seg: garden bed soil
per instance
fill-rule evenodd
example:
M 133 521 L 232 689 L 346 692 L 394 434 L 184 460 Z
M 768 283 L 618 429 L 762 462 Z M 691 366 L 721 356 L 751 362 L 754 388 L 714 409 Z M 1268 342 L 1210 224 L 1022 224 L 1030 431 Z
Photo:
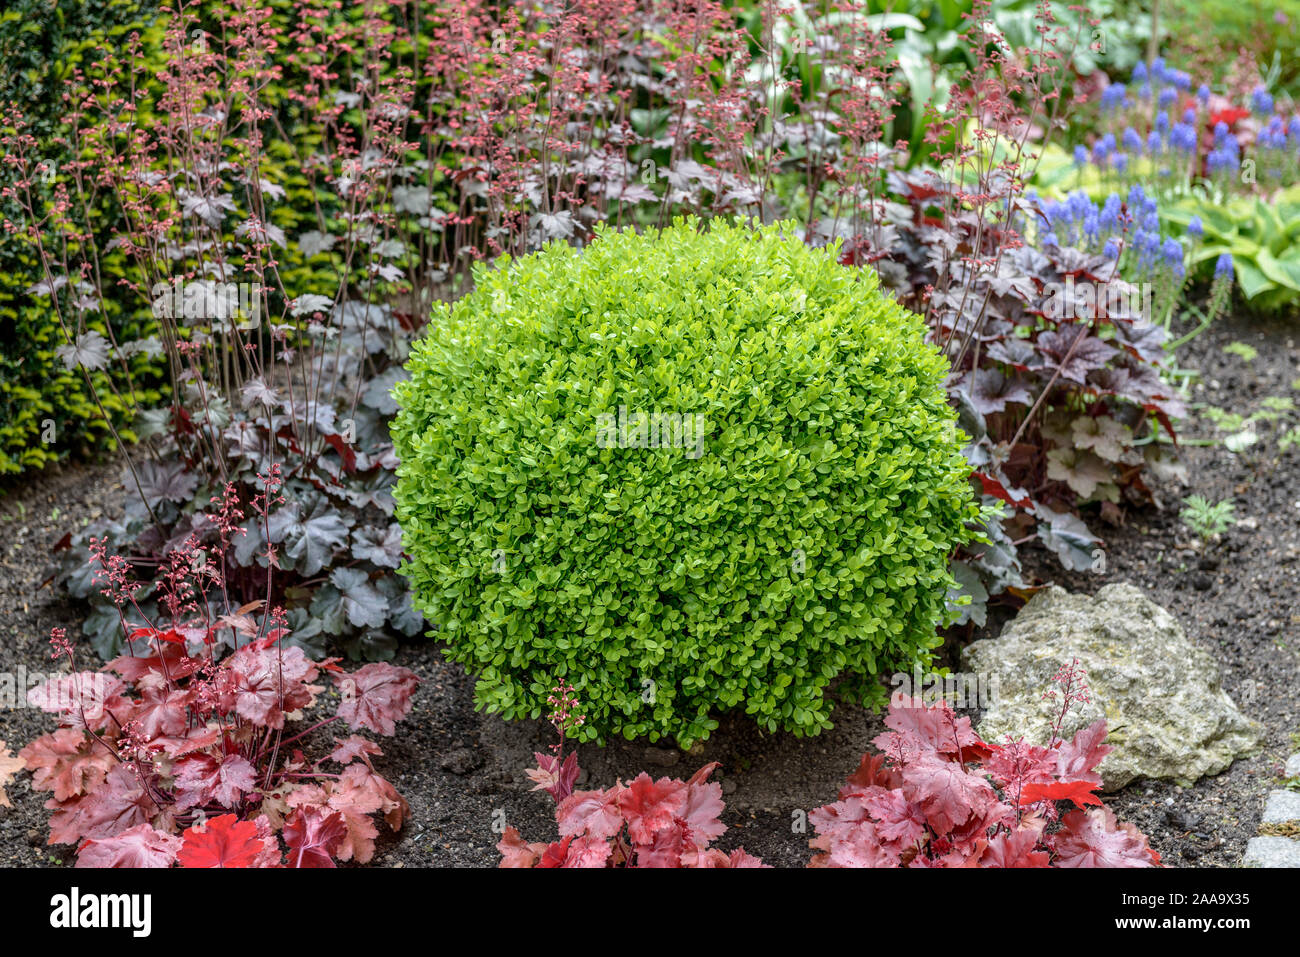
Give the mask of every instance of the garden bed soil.
M 1128 512 L 1124 526 L 1103 530 L 1107 560 L 1104 574 L 1068 574 L 1037 544 L 1021 549 L 1027 573 L 1076 591 L 1092 592 L 1106 582 L 1131 581 L 1180 619 L 1190 638 L 1210 650 L 1220 664 L 1225 690 L 1265 731 L 1261 752 L 1190 788 L 1142 780 L 1107 798 L 1120 818 L 1138 824 L 1169 866 L 1237 866 L 1300 725 L 1295 692 L 1300 683 L 1300 446 L 1280 456 L 1274 442 L 1264 441 L 1237 456 L 1220 446 L 1186 448 L 1191 485 L 1158 487 L 1164 507 Z M 506 723 L 473 708 L 473 680 L 429 643 L 403 644 L 395 661 L 422 677 L 413 711 L 374 763 L 410 802 L 411 818 L 399 836 L 384 834 L 373 864 L 394 867 L 496 865 L 500 823 L 513 824 L 530 842 L 554 838 L 553 803 L 545 793 L 532 792 L 523 772 L 554 738 L 542 721 Z M 599 787 L 640 773 L 686 777 L 707 761 L 718 761 L 729 829 L 717 843 L 726 850 L 741 846 L 774 865 L 803 866 L 809 858 L 805 812 L 831 800 L 882 726 L 880 717 L 851 706 L 837 709 L 834 730 L 814 738 L 762 734 L 741 716 L 726 718 L 709 740 L 687 754 L 673 747 L 620 741 L 580 747 L 583 782 Z M 79 614 L 47 580 L 53 571 L 52 548 L 66 532 L 122 501 L 117 467 L 78 465 L 49 470 L 6 488 L 0 506 L 0 671 L 48 669 L 48 631 L 59 624 L 74 632 Z M 1296 324 L 1237 319 L 1221 321 L 1180 353 L 1180 365 L 1203 371 L 1196 399 L 1235 411 L 1249 411 L 1266 395 L 1300 397 L 1289 387 L 1300 371 Z M 0 808 L 0 866 L 64 866 L 73 861 L 72 847 L 46 845 L 48 813 L 23 774 L 9 788 L 13 809 Z M 1200 548 L 1178 518 L 1179 497 L 1195 492 L 1212 499 L 1234 498 L 1240 523 L 1215 542 Z M 49 717 L 31 708 L 0 712 L 0 736 L 14 751 L 54 725 Z M 1221 350 L 1233 340 L 1248 342 L 1261 353 L 1251 364 Z M 1011 611 L 994 608 L 988 625 L 969 639 L 994 636 Z M 1209 434 L 1206 424 L 1187 432 Z

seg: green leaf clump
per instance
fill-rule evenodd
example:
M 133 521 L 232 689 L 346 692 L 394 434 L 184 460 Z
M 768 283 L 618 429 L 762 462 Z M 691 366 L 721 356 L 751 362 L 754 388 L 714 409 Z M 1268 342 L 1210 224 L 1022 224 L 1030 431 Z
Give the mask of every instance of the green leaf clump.
M 879 677 L 928 660 L 951 586 L 947 560 L 977 514 L 959 432 L 943 388 L 948 363 L 924 340 L 924 322 L 880 291 L 874 271 L 841 267 L 834 249 L 810 249 L 790 222 L 760 228 L 678 219 L 669 229 L 641 234 L 601 227 L 587 249 L 553 243 L 539 253 L 477 269 L 473 293 L 435 308 L 426 336 L 413 347 L 392 433 L 400 461 L 395 495 L 414 603 L 439 630 L 446 654 L 476 675 L 478 706 L 510 719 L 539 716 L 557 679 L 572 683 L 587 715 L 579 737 L 673 738 L 684 747 L 707 736 L 719 712 L 741 708 L 765 730 L 812 734 L 831 727 L 828 689 L 858 701 L 883 701 Z

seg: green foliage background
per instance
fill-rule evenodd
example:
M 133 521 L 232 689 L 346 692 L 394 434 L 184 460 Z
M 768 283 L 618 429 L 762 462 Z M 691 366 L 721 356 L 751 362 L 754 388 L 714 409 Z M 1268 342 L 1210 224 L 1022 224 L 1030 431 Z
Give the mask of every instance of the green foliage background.
M 102 447 L 110 441 L 109 431 L 80 370 L 67 370 L 54 351 L 66 341 L 49 304 L 25 292 L 45 277 L 37 254 L 27 239 L 0 232 L 0 475 L 40 467 L 72 449 Z M 66 143 L 59 139 L 60 121 L 66 109 L 62 99 L 73 68 L 95 62 L 94 46 L 136 30 L 149 31 L 156 5 L 152 0 L 12 0 L 0 17 L 0 105 L 13 104 L 24 115 L 44 147 L 45 158 L 59 167 L 69 158 Z M 149 361 L 140 356 L 132 362 L 130 377 L 120 368 L 93 376 L 94 385 L 108 413 L 124 428 L 133 412 L 129 394 L 135 385 L 137 399 L 157 398 L 157 392 L 149 388 L 152 370 Z M 120 342 L 147 334 L 152 323 L 147 309 L 111 302 L 106 307 Z M 17 223 L 21 215 L 12 203 L 0 204 L 0 215 Z M 54 422 L 54 442 L 42 442 L 45 421 Z

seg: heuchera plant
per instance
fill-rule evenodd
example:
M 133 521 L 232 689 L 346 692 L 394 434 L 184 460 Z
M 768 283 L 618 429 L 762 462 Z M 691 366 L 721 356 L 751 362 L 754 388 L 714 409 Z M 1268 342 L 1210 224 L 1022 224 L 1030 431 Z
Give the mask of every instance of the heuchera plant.
M 526 843 L 514 827 L 507 827 L 497 846 L 502 855 L 501 868 L 699 867 L 703 868 L 766 867 L 759 859 L 739 849 L 728 854 L 709 845 L 723 833 L 721 786 L 706 780 L 718 765 L 715 761 L 703 767 L 686 781 L 666 777 L 654 780 L 644 771 L 625 787 L 621 781 L 604 790 L 573 791 L 579 772 L 575 753 L 563 756 L 566 735 L 586 720 L 576 712 L 577 701 L 570 686 L 562 681 L 547 698 L 553 709 L 549 718 L 560 736 L 550 755 L 535 753 L 539 766 L 526 772 L 537 790 L 545 790 L 554 797 L 560 840 L 549 843 Z
M 917 698 L 892 704 L 884 733 L 873 740 L 881 754 L 866 755 L 834 803 L 818 808 L 810 815 L 818 834 L 809 844 L 820 852 L 809 862 L 812 867 L 1142 867 L 1159 865 L 1159 856 L 1133 824 L 1120 824 L 1095 792 L 1103 783 L 1095 768 L 1111 748 L 1104 744 L 1106 722 L 1098 721 L 1065 742 L 1058 733 L 1072 703 L 1088 699 L 1084 673 L 1072 662 L 1053 678 L 1061 687 L 1048 692 L 1062 703 L 1047 747 L 1009 739 L 1002 745 L 986 743 L 972 729 L 969 718 L 957 717 L 946 701 L 927 707 Z M 1062 815 L 1057 802 L 1074 806 Z
M 386 32 L 381 16 L 329 18 L 319 0 L 278 15 L 248 0 L 208 11 L 221 26 L 210 35 L 194 10 L 167 13 L 149 38 L 133 34 L 70 77 L 64 135 L 77 159 L 52 172 L 21 117 L 7 118 L 0 192 L 22 215 L 0 225 L 27 238 L 43 277 L 26 292 L 42 299 L 60 330 L 62 363 L 81 374 L 106 423 L 114 400 L 139 412 L 132 430 L 113 433 L 126 466 L 123 480 L 131 499 L 123 520 L 103 520 L 65 540 L 69 591 L 94 605 L 84 630 L 103 659 L 123 652 L 115 615 L 75 571 L 86 565 L 88 536 L 106 538 L 142 570 L 165 565 L 167 554 L 191 537 L 213 541 L 201 515 L 210 498 L 230 482 L 251 495 L 257 476 L 273 463 L 282 468 L 284 498 L 267 524 L 251 523 L 227 559 L 228 588 L 242 602 L 260 595 L 266 542 L 277 545 L 281 573 L 273 603 L 285 607 L 295 643 L 323 655 L 327 636 L 338 636 L 351 658 L 391 659 L 398 634 L 415 635 L 424 624 L 410 606 L 403 581 L 391 573 L 401 558 L 390 490 L 395 461 L 385 425 L 408 339 L 427 312 L 406 306 L 405 245 L 391 234 L 389 181 L 409 146 L 401 131 L 413 95 L 401 73 L 348 90 L 346 76 L 373 76 L 384 53 L 365 39 Z M 102 376 L 142 355 L 166 360 L 166 404 L 148 409 L 135 391 L 101 396 Z M 110 318 L 127 308 L 156 334 L 117 342 Z
M 156 581 L 168 616 L 151 622 L 134 599 L 142 584 L 129 579 L 126 561 L 95 544 L 97 580 L 116 609 L 131 646 L 144 651 L 115 658 L 100 672 L 78 671 L 74 647 L 62 628 L 53 630 L 53 659 L 66 659 L 71 671 L 29 691 L 29 702 L 58 717 L 60 727 L 23 748 L 19 756 L 33 775 L 33 789 L 51 792 L 50 844 L 78 844 L 77 867 L 333 867 L 336 860 L 364 863 L 372 858 L 378 833 L 372 815 L 381 815 L 393 831 L 400 829 L 409 807 L 391 784 L 376 772 L 370 758 L 383 752 L 360 733 L 338 739 L 329 754 L 311 759 L 295 743 L 338 721 L 351 730 L 390 736 L 409 709 L 418 678 L 407 669 L 374 662 L 349 675 L 332 659 L 316 662 L 284 641 L 289 635 L 283 608 L 258 617 L 259 601 L 210 617 L 211 598 L 224 595 L 224 551 L 239 531 L 240 509 L 230 485 L 218 508 L 206 516 L 219 531 L 219 548 L 207 549 L 193 538 L 169 553 Z M 327 672 L 343 696 L 334 715 L 286 737 L 290 725 L 316 704 L 324 688 L 314 682 Z M 274 474 L 267 473 L 256 509 L 263 522 L 278 490 Z M 221 634 L 230 633 L 236 650 L 220 661 Z

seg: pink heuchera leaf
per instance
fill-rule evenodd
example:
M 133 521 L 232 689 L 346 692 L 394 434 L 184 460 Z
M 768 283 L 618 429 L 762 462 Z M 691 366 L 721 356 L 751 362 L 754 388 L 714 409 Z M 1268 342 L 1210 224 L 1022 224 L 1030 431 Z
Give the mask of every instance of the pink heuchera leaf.
M 605 868 L 611 854 L 611 847 L 607 841 L 589 835 L 574 838 L 569 846 L 564 866 L 572 868 Z
M 810 846 L 825 853 L 814 857 L 809 866 L 818 867 L 890 868 L 899 866 L 901 858 L 899 850 L 891 846 L 878 835 L 865 803 L 860 797 L 851 797 L 814 810 L 809 816 L 817 831 L 817 836 L 810 841 Z
M 926 707 L 919 698 L 903 698 L 900 703 L 892 704 L 884 723 L 896 733 L 877 736 L 873 743 L 889 755 L 901 747 L 905 753 L 916 751 L 934 751 L 966 761 L 981 761 L 991 753 L 989 746 L 978 737 L 968 717 L 957 717 L 946 701 Z
M 974 817 L 983 817 L 998 801 L 997 794 L 982 776 L 968 772 L 958 763 L 943 760 L 932 755 L 922 755 L 914 758 L 903 769 L 903 793 L 918 804 L 932 829 L 941 837 Z
M 289 849 L 287 865 L 294 868 L 332 868 L 336 866 L 332 857 L 348 836 L 346 824 L 341 814 L 317 807 L 310 806 L 297 808 L 285 823 L 283 830 L 284 840 Z
M 382 751 L 378 745 L 359 735 L 353 735 L 344 740 L 335 738 L 336 748 L 329 756 L 330 759 L 342 765 L 346 765 L 366 755 L 382 755 Z
M 419 681 L 418 677 L 408 669 L 380 662 L 366 665 L 351 675 L 335 675 L 335 681 L 344 696 L 336 714 L 354 731 L 366 728 L 382 735 L 393 735 L 396 725 L 411 709 L 411 697 Z
M 629 836 L 635 844 L 652 844 L 658 832 L 674 826 L 675 820 L 684 810 L 686 803 L 686 787 L 683 782 L 664 777 L 654 782 L 647 773 L 642 772 L 619 795 L 619 807 L 628 825 Z
M 584 834 L 603 840 L 617 836 L 624 827 L 623 814 L 618 804 L 622 788 L 616 785 L 606 790 L 575 792 L 559 804 L 556 815 L 560 836 L 573 836 Z
M 503 858 L 498 866 L 502 868 L 531 868 L 539 861 L 548 845 L 541 843 L 525 843 L 515 827 L 507 826 L 501 841 L 496 845 Z
M 700 769 L 687 783 L 685 805 L 680 814 L 680 820 L 685 829 L 684 838 L 686 842 L 700 848 L 706 847 L 726 830 L 726 825 L 721 822 L 720 817 L 724 809 L 721 786 L 715 782 L 709 782 L 705 780 L 720 764 L 713 762 Z
M 762 867 L 761 861 L 741 851 L 729 855 L 708 849 L 708 844 L 726 828 L 719 819 L 723 808 L 720 786 L 705 779 L 719 766 L 714 762 L 700 769 L 689 781 L 664 778 L 654 781 L 643 772 L 628 787 L 618 783 L 607 789 L 574 792 L 556 805 L 556 819 L 561 841 L 547 845 L 525 843 L 514 828 L 508 828 L 497 848 L 503 855 L 500 867 L 607 867 L 630 866 L 655 868 L 704 867 Z M 630 851 L 622 841 L 612 845 L 609 839 L 620 837 L 625 827 L 632 844 Z
M 1107 732 L 1105 719 L 1100 719 L 1091 725 L 1078 731 L 1070 742 L 1062 744 L 1058 750 L 1057 767 L 1057 777 L 1062 781 L 1083 781 L 1100 788 L 1102 782 L 1101 776 L 1093 770 L 1113 748 L 1104 743 Z
M 1012 868 L 1050 867 L 1050 853 L 1037 849 L 1042 835 L 1042 819 L 1036 819 L 1036 824 L 1026 824 L 1013 831 L 1000 831 L 989 839 L 980 863 L 981 867 Z
M 342 861 L 355 860 L 359 863 L 368 863 L 373 857 L 378 832 L 370 815 L 381 811 L 392 828 L 398 831 L 409 808 L 390 784 L 363 764 L 352 764 L 338 778 L 299 788 L 290 793 L 287 800 L 290 807 L 315 807 L 322 810 L 333 810 L 341 816 L 346 827 L 346 834 L 332 855 Z
M 1057 867 L 1086 868 L 1103 867 L 1126 868 L 1150 867 L 1159 862 L 1145 839 L 1132 824 L 1117 825 L 1116 817 L 1109 808 L 1102 807 L 1070 812 L 1063 817 L 1061 830 L 1056 834 Z
M 534 756 L 538 763 L 538 768 L 525 770 L 526 776 L 535 783 L 533 791 L 544 790 L 551 794 L 557 803 L 562 802 L 573 793 L 573 788 L 578 775 L 576 752 L 572 753 L 561 763 L 558 757 L 534 752 Z
M 925 833 L 926 821 L 920 806 L 906 798 L 901 791 L 872 787 L 862 793 L 862 804 L 875 820 L 875 829 L 880 838 L 900 851 L 922 839 Z
M 172 866 L 183 843 L 182 839 L 157 830 L 147 823 L 142 823 L 124 831 L 115 837 L 85 841 L 78 849 L 76 868 L 167 868 Z
M 190 676 L 203 664 L 201 659 L 188 657 L 181 648 L 171 645 L 163 645 L 160 654 L 149 657 L 141 657 L 126 655 L 113 659 L 107 667 L 116 672 L 125 680 L 137 686 L 147 677 L 154 675 L 165 680 L 169 677 L 174 681 Z
M 1114 817 L 1094 792 L 1101 782 L 1093 770 L 1108 750 L 1102 721 L 1079 732 L 1070 743 L 1056 741 L 1048 749 L 1017 740 L 996 747 L 982 743 L 944 702 L 923 713 L 893 705 L 887 723 L 893 730 L 874 741 L 889 753 L 866 758 L 834 803 L 814 810 L 810 816 L 818 835 L 809 842 L 819 852 L 809 864 L 813 867 L 977 867 L 1108 866 L 1150 866 L 1160 859 L 1130 823 L 1116 828 Z M 1097 807 L 1067 815 L 1059 832 L 1048 834 L 1045 826 L 1056 818 L 1059 799 Z M 991 776 L 1002 793 L 988 783 Z

